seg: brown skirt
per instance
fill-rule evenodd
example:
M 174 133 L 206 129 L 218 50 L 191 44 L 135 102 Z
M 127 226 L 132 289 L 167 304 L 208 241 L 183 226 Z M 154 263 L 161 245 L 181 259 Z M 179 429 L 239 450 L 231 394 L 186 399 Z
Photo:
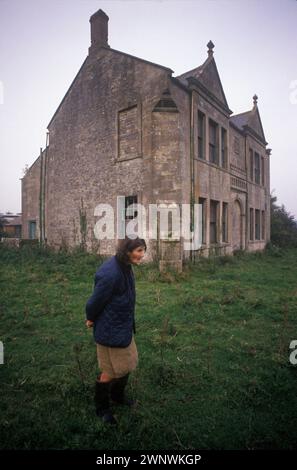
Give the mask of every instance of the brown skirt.
M 133 371 L 137 367 L 138 361 L 138 352 L 133 335 L 130 345 L 128 347 L 124 348 L 109 347 L 97 344 L 97 356 L 99 368 L 102 371 L 100 372 L 108 374 L 111 378 L 118 378 L 123 376 Z

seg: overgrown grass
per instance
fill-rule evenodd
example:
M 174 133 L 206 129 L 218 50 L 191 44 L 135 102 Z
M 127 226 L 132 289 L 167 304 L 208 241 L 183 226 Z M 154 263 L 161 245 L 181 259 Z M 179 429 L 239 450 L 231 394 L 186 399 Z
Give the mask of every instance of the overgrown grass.
M 93 288 L 93 274 L 101 261 L 97 256 L 78 252 L 70 255 L 65 252 L 55 253 L 42 249 L 25 247 L 20 250 L 0 246 L 1 293 L 0 304 L 0 337 L 5 349 L 5 364 L 0 366 L 1 386 L 1 448 L 50 449 L 224 449 L 256 449 L 297 448 L 297 368 L 289 363 L 289 344 L 297 335 L 297 250 L 271 250 L 265 253 L 247 254 L 201 261 L 195 265 L 187 265 L 181 276 L 172 272 L 160 274 L 154 265 L 135 268 L 137 284 L 136 335 L 140 361 L 138 369 L 131 375 L 128 392 L 138 400 L 138 405 L 133 411 L 117 408 L 116 415 L 119 421 L 118 430 L 104 426 L 94 415 L 93 388 L 97 372 L 96 355 L 92 334 L 84 325 L 84 306 Z

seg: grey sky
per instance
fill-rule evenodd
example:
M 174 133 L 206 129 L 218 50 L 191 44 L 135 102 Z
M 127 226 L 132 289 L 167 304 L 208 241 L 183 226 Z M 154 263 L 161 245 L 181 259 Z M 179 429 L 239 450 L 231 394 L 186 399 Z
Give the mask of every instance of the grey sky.
M 255 93 L 259 96 L 258 104 L 266 138 L 272 151 L 271 160 L 271 189 L 275 189 L 279 202 L 284 204 L 289 211 L 297 216 L 296 178 L 297 160 L 297 1 L 293 0 L 133 0 L 59 0 L 0 0 L 0 212 L 19 212 L 21 208 L 21 179 L 26 163 L 30 166 L 39 154 L 39 148 L 45 146 L 46 127 L 86 56 L 90 42 L 89 17 L 101 7 L 109 17 L 109 43 L 111 47 L 169 67 L 178 75 L 201 64 L 207 57 L 207 43 L 210 39 L 215 43 L 214 55 L 229 106 L 235 114 L 252 108 L 252 98 Z

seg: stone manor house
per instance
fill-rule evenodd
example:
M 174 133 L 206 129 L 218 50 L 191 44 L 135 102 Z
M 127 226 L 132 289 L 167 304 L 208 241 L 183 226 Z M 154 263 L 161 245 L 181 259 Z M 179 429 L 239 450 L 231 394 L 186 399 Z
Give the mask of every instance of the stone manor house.
M 172 240 L 148 240 L 148 259 L 158 258 L 161 267 L 168 262 L 181 267 L 183 260 L 214 251 L 221 254 L 227 254 L 239 249 L 252 251 L 263 249 L 270 237 L 270 193 L 269 170 L 270 148 L 268 150 L 257 103 L 258 97 L 254 95 L 252 110 L 232 116 L 214 60 L 214 45 L 210 40 L 205 63 L 176 77 L 171 69 L 111 48 L 108 43 L 108 16 L 100 10 L 90 17 L 91 43 L 85 60 L 48 125 L 47 144 L 22 179 L 23 238 L 36 238 L 54 247 L 65 245 L 72 247 L 81 244 L 102 254 L 114 254 L 115 240 L 97 240 L 94 234 L 94 227 L 98 218 L 94 214 L 95 207 L 102 202 L 112 205 L 116 211 L 117 196 L 124 196 L 125 205 L 140 203 L 144 205 L 164 203 L 187 204 L 202 203 L 202 247 L 195 252 L 184 251 L 182 241 Z M 134 216 L 125 212 L 124 217 L 128 220 Z

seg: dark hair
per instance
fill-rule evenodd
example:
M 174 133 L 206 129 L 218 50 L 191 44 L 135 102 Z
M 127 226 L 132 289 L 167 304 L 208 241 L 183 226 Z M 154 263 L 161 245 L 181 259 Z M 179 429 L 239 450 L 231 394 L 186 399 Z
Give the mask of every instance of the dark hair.
M 137 237 L 133 239 L 126 237 L 127 238 L 123 239 L 118 240 L 118 242 L 116 252 L 116 256 L 119 261 L 123 263 L 128 264 L 129 262 L 128 252 L 130 252 L 139 247 L 143 247 L 146 252 L 147 248 L 146 243 L 144 239 Z

